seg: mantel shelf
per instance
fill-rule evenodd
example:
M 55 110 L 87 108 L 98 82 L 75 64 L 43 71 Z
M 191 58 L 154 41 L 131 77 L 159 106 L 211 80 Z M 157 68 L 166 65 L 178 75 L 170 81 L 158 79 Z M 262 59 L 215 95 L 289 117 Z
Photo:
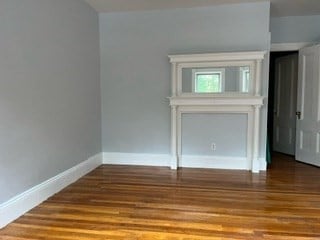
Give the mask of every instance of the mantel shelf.
M 237 97 L 184 97 L 181 96 L 177 97 L 169 97 L 170 102 L 170 106 L 223 106 L 262 106 L 264 98 L 259 96 Z

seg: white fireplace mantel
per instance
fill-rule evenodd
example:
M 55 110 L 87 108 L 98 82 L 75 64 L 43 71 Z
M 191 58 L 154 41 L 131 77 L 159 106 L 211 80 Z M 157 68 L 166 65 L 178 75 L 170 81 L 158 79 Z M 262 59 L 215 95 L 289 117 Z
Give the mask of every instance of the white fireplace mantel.
M 238 52 L 234 53 L 193 54 L 189 55 L 169 55 L 172 66 L 172 94 L 169 98 L 171 110 L 171 169 L 177 169 L 180 165 L 182 154 L 182 141 L 181 137 L 182 133 L 182 129 L 181 125 L 182 119 L 182 114 L 187 113 L 220 113 L 247 114 L 247 155 L 244 161 L 239 165 L 241 169 L 250 170 L 254 172 L 259 172 L 261 168 L 259 160 L 260 118 L 260 109 L 263 104 L 264 99 L 261 95 L 261 67 L 265 52 Z M 248 93 L 231 92 L 212 94 L 184 93 L 182 90 L 182 69 L 185 67 L 211 67 L 244 66 L 250 66 L 250 89 Z

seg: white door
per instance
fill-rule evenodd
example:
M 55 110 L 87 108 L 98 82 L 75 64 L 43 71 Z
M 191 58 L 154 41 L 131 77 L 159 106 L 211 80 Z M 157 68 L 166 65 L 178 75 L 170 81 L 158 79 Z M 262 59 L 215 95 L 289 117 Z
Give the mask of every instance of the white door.
M 298 54 L 293 54 L 287 56 L 276 59 L 276 68 L 275 85 L 274 114 L 273 141 L 273 150 L 279 152 L 292 155 L 295 155 L 296 122 L 297 90 L 298 68 Z
M 320 83 L 320 63 L 319 59 L 320 53 L 320 44 L 315 46 L 309 47 L 300 50 L 299 55 L 299 67 L 298 90 L 297 116 L 296 147 L 296 160 L 318 166 L 320 166 Z

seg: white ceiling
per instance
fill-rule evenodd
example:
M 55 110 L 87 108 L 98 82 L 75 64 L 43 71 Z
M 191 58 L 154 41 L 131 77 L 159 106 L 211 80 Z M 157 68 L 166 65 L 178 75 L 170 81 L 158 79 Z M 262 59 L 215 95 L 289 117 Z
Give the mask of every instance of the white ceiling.
M 263 2 L 267 0 L 84 0 L 87 2 L 95 9 L 99 12 L 113 12 L 132 11 L 155 10 L 177 8 L 183 8 L 200 7 L 216 5 L 237 3 L 252 2 Z M 320 14 L 320 0 L 271 0 L 271 14 L 273 17 L 286 16 L 317 15 Z

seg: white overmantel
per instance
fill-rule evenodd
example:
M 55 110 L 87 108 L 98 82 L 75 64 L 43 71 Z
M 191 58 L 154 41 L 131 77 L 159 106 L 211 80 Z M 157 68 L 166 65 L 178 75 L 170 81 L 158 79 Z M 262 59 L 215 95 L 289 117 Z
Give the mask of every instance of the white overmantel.
M 182 126 L 181 128 L 182 116 L 185 113 L 220 113 L 247 114 L 247 155 L 242 162 L 235 166 L 225 165 L 224 168 L 237 169 L 245 169 L 254 172 L 258 172 L 262 169 L 259 160 L 260 118 L 260 109 L 263 105 L 264 98 L 261 95 L 261 80 L 262 62 L 266 53 L 265 51 L 256 52 L 239 52 L 217 53 L 201 54 L 179 55 L 169 55 L 170 61 L 172 65 L 172 94 L 169 98 L 171 110 L 171 168 L 176 169 L 181 166 L 182 158 Z M 250 91 L 246 94 L 237 92 L 231 93 L 208 94 L 186 93 L 182 92 L 182 68 L 213 67 L 226 67 L 228 66 L 250 66 Z M 227 162 L 232 165 L 232 159 L 221 158 L 219 165 L 221 168 L 221 162 Z M 219 161 L 219 158 L 215 157 L 215 161 Z M 212 162 L 208 162 L 212 166 Z

